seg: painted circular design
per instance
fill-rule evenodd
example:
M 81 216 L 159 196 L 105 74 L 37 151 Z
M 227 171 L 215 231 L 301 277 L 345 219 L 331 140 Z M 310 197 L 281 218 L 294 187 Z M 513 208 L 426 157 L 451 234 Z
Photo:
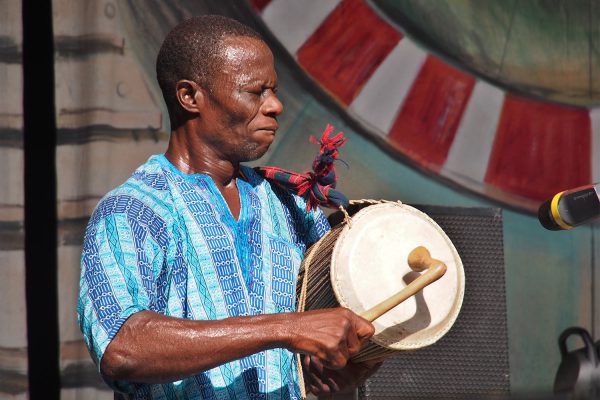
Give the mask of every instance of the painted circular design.
M 595 149 L 599 146 L 600 114 L 598 110 L 566 105 L 525 96 L 495 85 L 467 71 L 468 67 L 458 68 L 425 49 L 403 33 L 398 26 L 368 2 L 360 0 L 337 0 L 313 2 L 309 8 L 304 3 L 290 0 L 250 1 L 264 23 L 304 70 L 377 142 L 383 141 L 387 147 L 420 168 L 456 183 L 474 192 L 523 210 L 535 211 L 540 203 L 559 191 L 598 181 L 600 170 Z M 532 79 L 536 77 L 531 70 L 520 75 Z M 525 85 L 515 78 L 512 85 Z

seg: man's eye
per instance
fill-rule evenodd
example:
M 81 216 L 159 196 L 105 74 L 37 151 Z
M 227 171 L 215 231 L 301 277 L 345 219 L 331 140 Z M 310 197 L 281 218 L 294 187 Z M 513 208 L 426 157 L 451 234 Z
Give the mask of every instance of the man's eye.
M 275 93 L 277 93 L 277 88 L 263 87 L 261 88 L 256 88 L 248 90 L 249 93 L 259 96 L 262 96 L 267 94 L 269 90 L 271 90 Z

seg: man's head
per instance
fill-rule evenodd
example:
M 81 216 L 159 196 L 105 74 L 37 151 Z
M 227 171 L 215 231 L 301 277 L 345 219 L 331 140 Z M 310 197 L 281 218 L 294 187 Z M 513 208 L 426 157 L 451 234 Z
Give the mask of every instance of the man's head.
M 277 126 L 276 118 L 282 111 L 282 105 L 276 96 L 277 80 L 272 52 L 256 32 L 236 21 L 221 16 L 201 16 L 185 21 L 174 29 L 166 38 L 157 58 L 157 73 L 159 82 L 168 107 L 173 131 L 184 125 L 193 127 L 187 146 L 195 146 L 203 151 L 210 151 L 213 156 L 236 162 L 247 161 L 258 158 L 264 154 L 273 140 Z
M 223 61 L 222 55 L 224 44 L 224 39 L 228 37 L 248 37 L 263 41 L 259 34 L 247 26 L 235 20 L 226 17 L 215 15 L 204 15 L 190 18 L 177 25 L 166 37 L 161 47 L 157 57 L 156 67 L 157 79 L 165 100 L 172 124 L 179 124 L 180 108 L 176 95 L 176 83 L 183 79 L 193 81 L 205 88 L 211 90 L 214 83 L 213 75 L 215 71 L 219 70 Z

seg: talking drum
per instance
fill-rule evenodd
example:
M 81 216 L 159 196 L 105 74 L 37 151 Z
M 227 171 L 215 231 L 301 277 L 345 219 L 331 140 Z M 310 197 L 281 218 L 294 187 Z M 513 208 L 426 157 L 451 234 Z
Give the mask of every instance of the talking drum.
M 298 285 L 299 297 L 299 311 L 343 306 L 372 321 L 375 328 L 375 334 L 359 353 L 353 355 L 352 360 L 358 362 L 388 357 L 399 350 L 416 349 L 430 345 L 440 339 L 451 327 L 459 314 L 464 294 L 464 272 L 461 260 L 451 241 L 439 226 L 423 212 L 404 204 L 387 202 L 358 201 L 351 204 L 360 206 L 377 203 L 363 208 L 351 217 L 347 215 L 343 222 L 336 225 L 320 240 L 308 249 L 302 266 Z M 427 269 L 422 275 L 416 271 Z

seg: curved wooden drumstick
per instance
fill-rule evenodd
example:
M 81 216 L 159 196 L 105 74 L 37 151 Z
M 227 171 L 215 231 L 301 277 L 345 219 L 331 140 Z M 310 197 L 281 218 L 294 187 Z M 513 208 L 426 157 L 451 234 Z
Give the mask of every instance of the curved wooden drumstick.
M 407 260 L 410 268 L 414 271 L 419 272 L 426 270 L 425 272 L 412 282 L 397 293 L 368 310 L 361 313 L 359 315 L 371 322 L 378 318 L 410 297 L 414 295 L 425 287 L 441 278 L 446 273 L 447 267 L 442 261 L 432 258 L 428 250 L 424 246 L 419 246 L 411 251 Z

